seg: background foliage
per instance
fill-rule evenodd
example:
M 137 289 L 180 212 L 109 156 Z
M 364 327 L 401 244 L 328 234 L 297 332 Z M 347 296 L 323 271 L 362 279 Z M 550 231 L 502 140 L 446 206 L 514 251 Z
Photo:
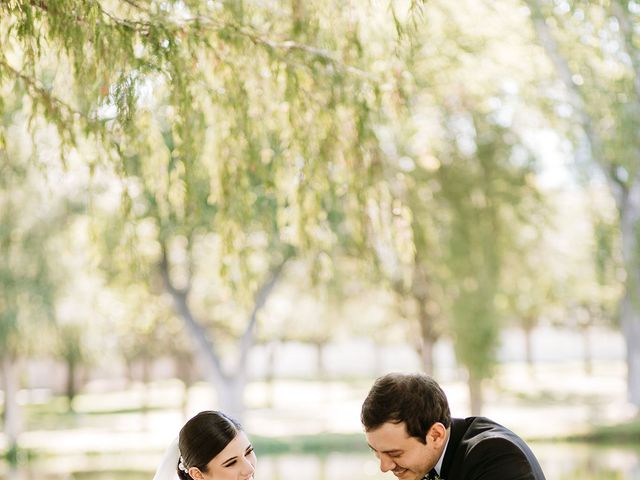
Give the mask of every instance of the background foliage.
M 457 361 L 467 377 L 472 411 L 483 409 L 482 382 L 495 373 L 501 332 L 507 327 L 522 327 L 528 335 L 540 323 L 563 323 L 584 328 L 600 323 L 623 328 L 628 350 L 630 401 L 640 404 L 640 366 L 634 363 L 640 343 L 638 288 L 638 227 L 640 208 L 637 135 L 639 79 L 636 31 L 637 2 L 504 1 L 426 2 L 283 2 L 103 0 L 99 2 L 11 0 L 0 3 L 0 185 L 0 283 L 0 332 L 6 433 L 14 446 L 20 432 L 16 402 L 20 358 L 57 354 L 72 372 L 97 360 L 80 344 L 98 344 L 105 355 L 120 355 L 128 365 L 171 355 L 187 387 L 194 379 L 194 356 L 225 410 L 242 417 L 250 351 L 257 342 L 304 340 L 317 346 L 320 367 L 323 347 L 334 337 L 364 335 L 377 343 L 395 339 L 414 345 L 427 372 L 434 372 L 433 348 L 442 338 L 453 341 Z M 352 299 L 385 303 L 385 319 L 347 315 Z M 289 308 L 269 307 L 275 290 L 291 295 Z M 57 341 L 32 343 L 33 332 L 50 328 Z M 68 381 L 69 407 L 79 384 Z M 291 304 L 316 314 L 300 317 Z M 575 174 L 557 166 L 568 159 Z M 553 177 L 560 172 L 569 179 L 561 185 Z M 564 215 L 567 198 L 575 210 Z

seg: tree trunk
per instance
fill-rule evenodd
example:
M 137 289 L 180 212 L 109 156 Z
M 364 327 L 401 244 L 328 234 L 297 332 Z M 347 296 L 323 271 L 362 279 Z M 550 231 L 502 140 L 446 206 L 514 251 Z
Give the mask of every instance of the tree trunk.
M 431 376 L 435 375 L 434 374 L 434 344 L 432 339 L 426 338 L 423 334 L 421 345 L 421 356 L 422 368 L 425 373 Z
M 476 416 L 481 415 L 483 406 L 482 380 L 470 374 L 468 380 L 469 396 L 469 400 L 470 412 L 472 416 Z
M 640 244 L 640 171 L 636 170 L 627 184 L 617 186 L 613 180 L 615 172 L 607 171 L 613 193 L 616 198 L 620 216 L 623 257 L 626 273 L 625 291 L 621 306 L 621 322 L 627 349 L 627 366 L 628 398 L 635 407 L 640 407 Z M 628 54 L 634 74 L 634 84 L 636 96 L 632 101 L 636 116 L 640 113 L 640 51 L 634 42 L 634 22 L 629 3 L 618 0 L 613 0 L 610 5 L 613 13 L 619 24 L 624 51 Z M 640 161 L 636 152 L 635 164 Z
M 377 339 L 374 339 L 373 347 L 373 351 L 372 372 L 373 376 L 377 378 L 382 374 L 384 364 L 383 359 L 383 342 Z
M 413 298 L 417 307 L 417 313 L 420 332 L 420 354 L 423 371 L 429 375 L 433 375 L 435 371 L 434 352 L 434 345 L 438 338 L 438 335 L 434 327 L 435 319 L 428 309 L 427 304 L 430 299 L 429 282 L 427 274 L 417 258 L 413 273 L 413 279 L 412 292 Z
M 179 379 L 183 382 L 183 393 L 180 407 L 184 418 L 187 418 L 188 414 L 189 394 L 190 388 L 194 380 L 194 375 L 193 371 L 194 367 L 192 355 L 188 352 L 178 351 L 173 356 L 176 367 L 176 371 Z
M 125 356 L 124 360 L 126 369 L 126 384 L 127 388 L 131 388 L 135 380 L 134 367 L 134 363 L 133 359 L 128 357 L 129 356 Z
M 640 325 L 638 321 L 639 316 L 638 307 L 634 305 L 630 294 L 625 293 L 621 309 L 621 318 L 626 346 L 628 397 L 629 401 L 637 407 L 640 406 Z
M 148 355 L 143 355 L 140 360 L 141 364 L 142 395 L 141 402 L 141 409 L 145 417 L 150 408 L 150 388 L 151 366 L 152 360 Z
M 244 394 L 246 383 L 245 374 L 238 374 L 238 375 L 226 378 L 223 388 L 216 388 L 219 404 L 219 409 L 238 421 L 242 421 L 245 409 Z
M 15 463 L 17 460 L 16 455 L 18 447 L 18 440 L 21 429 L 20 413 L 19 406 L 17 402 L 18 384 L 18 374 L 15 361 L 9 354 L 2 354 L 0 360 L 0 370 L 2 385 L 2 389 L 4 392 L 4 403 L 3 420 L 7 445 L 7 457 L 10 463 Z
M 265 406 L 268 408 L 273 408 L 274 404 L 274 386 L 275 370 L 276 354 L 278 347 L 278 341 L 272 341 L 267 344 L 267 355 L 265 375 Z
M 584 325 L 580 328 L 582 337 L 583 349 L 583 363 L 584 371 L 586 375 L 592 375 L 593 371 L 592 352 L 590 334 L 590 325 Z
M 74 411 L 73 402 L 76 395 L 76 369 L 77 363 L 72 359 L 67 359 L 67 376 L 66 393 L 68 404 L 68 412 L 73 413 Z
M 280 263 L 272 269 L 268 278 L 256 294 L 253 309 L 249 316 L 246 328 L 242 336 L 239 340 L 237 360 L 228 373 L 223 367 L 221 358 L 208 330 L 195 318 L 188 304 L 188 298 L 189 290 L 182 290 L 174 286 L 170 275 L 168 258 L 166 248 L 163 247 L 161 261 L 159 267 L 165 288 L 172 298 L 176 312 L 183 321 L 189 333 L 194 340 L 194 345 L 198 349 L 200 358 L 205 364 L 204 373 L 205 377 L 214 388 L 219 399 L 220 409 L 235 417 L 238 421 L 242 421 L 242 415 L 244 411 L 244 402 L 243 395 L 246 382 L 246 369 L 250 350 L 253 345 L 258 312 L 263 307 L 276 284 L 290 255 L 285 255 Z
M 640 171 L 634 179 L 620 208 L 621 216 L 622 244 L 623 256 L 626 273 L 625 291 L 621 307 L 621 322 L 627 349 L 627 364 L 628 398 L 636 407 L 640 407 L 640 274 L 639 243 L 638 238 L 640 226 Z
M 525 360 L 529 374 L 532 378 L 535 374 L 535 369 L 533 357 L 533 328 L 528 325 L 524 325 L 523 329 L 525 344 Z
M 184 382 L 183 385 L 183 389 L 182 398 L 180 404 L 180 410 L 182 414 L 182 417 L 186 419 L 188 417 L 189 409 L 189 401 L 190 383 Z
M 317 341 L 313 343 L 316 350 L 316 367 L 317 377 L 322 380 L 327 378 L 327 373 L 324 364 L 324 349 L 327 342 L 321 341 Z

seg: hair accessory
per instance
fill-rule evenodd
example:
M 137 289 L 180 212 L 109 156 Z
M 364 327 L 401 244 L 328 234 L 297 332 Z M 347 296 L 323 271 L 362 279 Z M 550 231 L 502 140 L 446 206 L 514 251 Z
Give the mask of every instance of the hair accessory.
M 182 471 L 186 473 L 188 470 L 185 465 L 184 462 L 183 458 L 181 455 L 179 458 L 179 463 L 178 468 Z

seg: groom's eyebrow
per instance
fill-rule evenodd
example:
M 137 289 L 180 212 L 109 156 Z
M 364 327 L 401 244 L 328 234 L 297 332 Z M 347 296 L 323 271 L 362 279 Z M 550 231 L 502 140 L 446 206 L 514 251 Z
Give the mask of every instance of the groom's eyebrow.
M 382 450 L 384 451 L 377 452 L 377 450 L 369 444 L 368 443 L 369 448 L 374 452 L 388 454 L 398 454 L 402 453 L 402 450 L 400 449 Z

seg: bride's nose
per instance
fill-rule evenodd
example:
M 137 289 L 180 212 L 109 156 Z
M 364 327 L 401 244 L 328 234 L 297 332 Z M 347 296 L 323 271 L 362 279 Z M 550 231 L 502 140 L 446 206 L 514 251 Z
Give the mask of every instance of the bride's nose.
M 243 463 L 243 467 L 242 471 L 243 475 L 248 477 L 248 476 L 252 475 L 255 471 L 255 466 L 246 458 L 244 458 Z

